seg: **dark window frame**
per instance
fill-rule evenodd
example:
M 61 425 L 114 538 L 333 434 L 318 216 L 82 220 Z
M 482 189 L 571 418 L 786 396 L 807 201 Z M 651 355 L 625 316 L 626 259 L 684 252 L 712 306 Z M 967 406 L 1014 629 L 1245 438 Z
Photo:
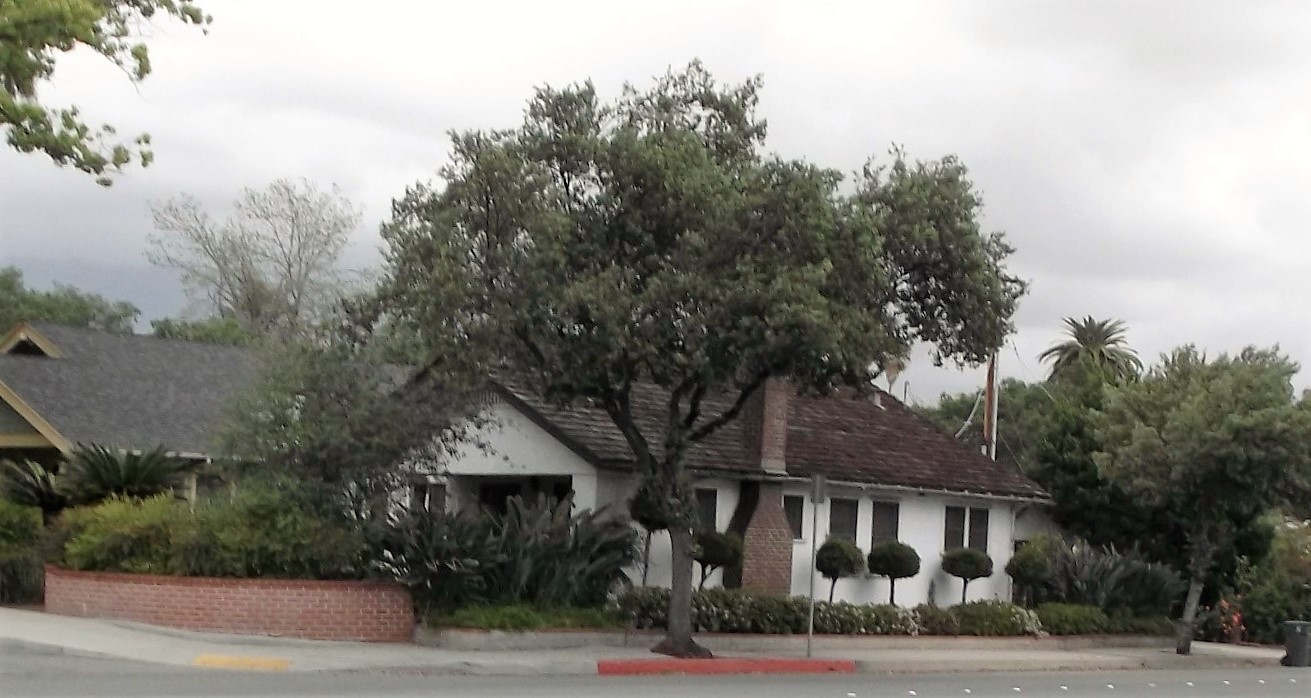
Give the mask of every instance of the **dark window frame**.
M 717 519 L 718 515 L 718 488 L 696 488 L 696 500 L 698 520 L 702 527 L 708 531 L 718 531 Z M 707 501 L 709 504 L 707 510 Z
M 880 543 L 899 540 L 900 508 L 900 502 L 895 500 L 877 500 L 872 500 L 871 539 L 871 545 L 876 545 Z M 884 512 L 893 512 L 890 517 Z M 882 519 L 884 526 L 879 526 Z M 890 531 L 882 530 L 890 527 Z
M 948 551 L 963 548 L 970 548 L 988 553 L 988 538 L 990 531 L 990 509 L 986 507 L 974 507 L 949 505 L 945 507 L 944 520 L 944 541 L 943 550 Z M 959 519 L 958 523 L 952 519 Z
M 806 497 L 802 495 L 784 495 L 783 500 L 784 513 L 789 525 L 794 541 L 800 540 L 804 540 L 805 525 L 804 525 Z M 799 507 L 796 511 L 794 516 L 788 504 L 794 501 Z

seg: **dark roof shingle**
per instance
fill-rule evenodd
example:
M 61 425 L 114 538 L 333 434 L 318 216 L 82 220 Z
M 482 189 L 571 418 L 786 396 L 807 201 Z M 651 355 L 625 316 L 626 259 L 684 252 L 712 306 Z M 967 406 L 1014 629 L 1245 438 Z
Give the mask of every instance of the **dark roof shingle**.
M 988 459 L 970 447 L 959 442 L 885 392 L 871 388 L 873 392 L 858 396 L 854 391 L 841 391 L 829 396 L 790 395 L 786 459 L 788 475 L 806 477 L 819 474 L 836 481 L 953 492 L 1046 499 L 1044 490 L 1014 467 Z M 633 461 L 627 442 L 603 410 L 585 405 L 558 406 L 547 402 L 521 382 L 501 377 L 496 378 L 503 394 L 540 425 L 595 463 L 612 466 L 625 466 Z M 726 471 L 741 474 L 761 474 L 761 464 L 752 461 L 742 419 L 737 419 L 688 451 L 688 467 L 704 471 Z M 659 434 L 665 396 L 651 385 L 635 386 L 632 398 L 633 411 L 644 434 Z M 725 409 L 726 400 L 708 400 L 704 411 L 713 414 Z M 650 444 L 658 453 L 660 444 Z
M 65 358 L 0 354 L 0 379 L 69 441 L 145 450 L 161 445 L 172 452 L 207 454 L 229 397 L 253 380 L 258 362 L 254 351 L 244 348 L 135 335 L 121 335 L 45 323 L 31 323 L 35 330 L 55 344 Z

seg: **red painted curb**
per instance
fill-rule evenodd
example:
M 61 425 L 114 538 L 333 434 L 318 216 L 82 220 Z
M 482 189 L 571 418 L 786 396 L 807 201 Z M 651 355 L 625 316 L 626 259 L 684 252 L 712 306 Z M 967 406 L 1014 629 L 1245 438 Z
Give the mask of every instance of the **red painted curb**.
M 696 675 L 740 674 L 805 674 L 828 673 L 855 673 L 855 664 L 853 660 L 763 658 L 762 658 L 670 659 L 637 659 L 597 660 L 598 675 L 608 676 L 659 675 L 677 674 Z

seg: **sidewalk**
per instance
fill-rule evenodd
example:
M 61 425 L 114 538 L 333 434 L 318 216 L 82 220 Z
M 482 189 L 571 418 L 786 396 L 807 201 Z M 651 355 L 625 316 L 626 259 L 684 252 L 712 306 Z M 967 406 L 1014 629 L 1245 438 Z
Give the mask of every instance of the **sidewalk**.
M 773 651 L 723 651 L 719 660 L 673 660 L 651 654 L 645 644 L 628 647 L 591 646 L 540 650 L 450 650 L 414 645 L 315 641 L 191 632 L 125 622 L 69 617 L 0 606 L 0 654 L 6 644 L 36 646 L 66 653 L 181 666 L 274 671 L 355 671 L 404 670 L 438 674 L 504 675 L 597 675 L 671 673 L 790 673 L 830 672 L 882 674 L 999 671 L 1064 671 L 1277 666 L 1282 650 L 1195 643 L 1193 656 L 1183 658 L 1162 647 L 1061 649 L 1033 647 L 993 649 L 944 637 L 933 643 L 923 639 L 913 648 L 821 647 L 810 661 L 792 645 Z

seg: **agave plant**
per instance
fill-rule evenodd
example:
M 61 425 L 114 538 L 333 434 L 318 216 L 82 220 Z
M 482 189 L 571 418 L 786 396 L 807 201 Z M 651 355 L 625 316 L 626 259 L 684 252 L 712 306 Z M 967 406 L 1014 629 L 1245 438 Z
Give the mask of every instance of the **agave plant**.
M 19 462 L 5 460 L 0 463 L 0 496 L 16 504 L 35 507 L 41 510 L 44 524 L 49 525 L 54 519 L 68 504 L 68 498 L 57 487 L 55 473 L 35 461 L 27 460 Z
M 129 498 L 140 499 L 171 491 L 181 485 L 186 475 L 194 469 L 195 464 L 169 456 L 161 446 L 150 452 L 136 452 L 113 450 L 98 445 L 80 446 L 68 459 L 60 476 L 62 490 L 72 505 L 92 504 L 116 495 Z

